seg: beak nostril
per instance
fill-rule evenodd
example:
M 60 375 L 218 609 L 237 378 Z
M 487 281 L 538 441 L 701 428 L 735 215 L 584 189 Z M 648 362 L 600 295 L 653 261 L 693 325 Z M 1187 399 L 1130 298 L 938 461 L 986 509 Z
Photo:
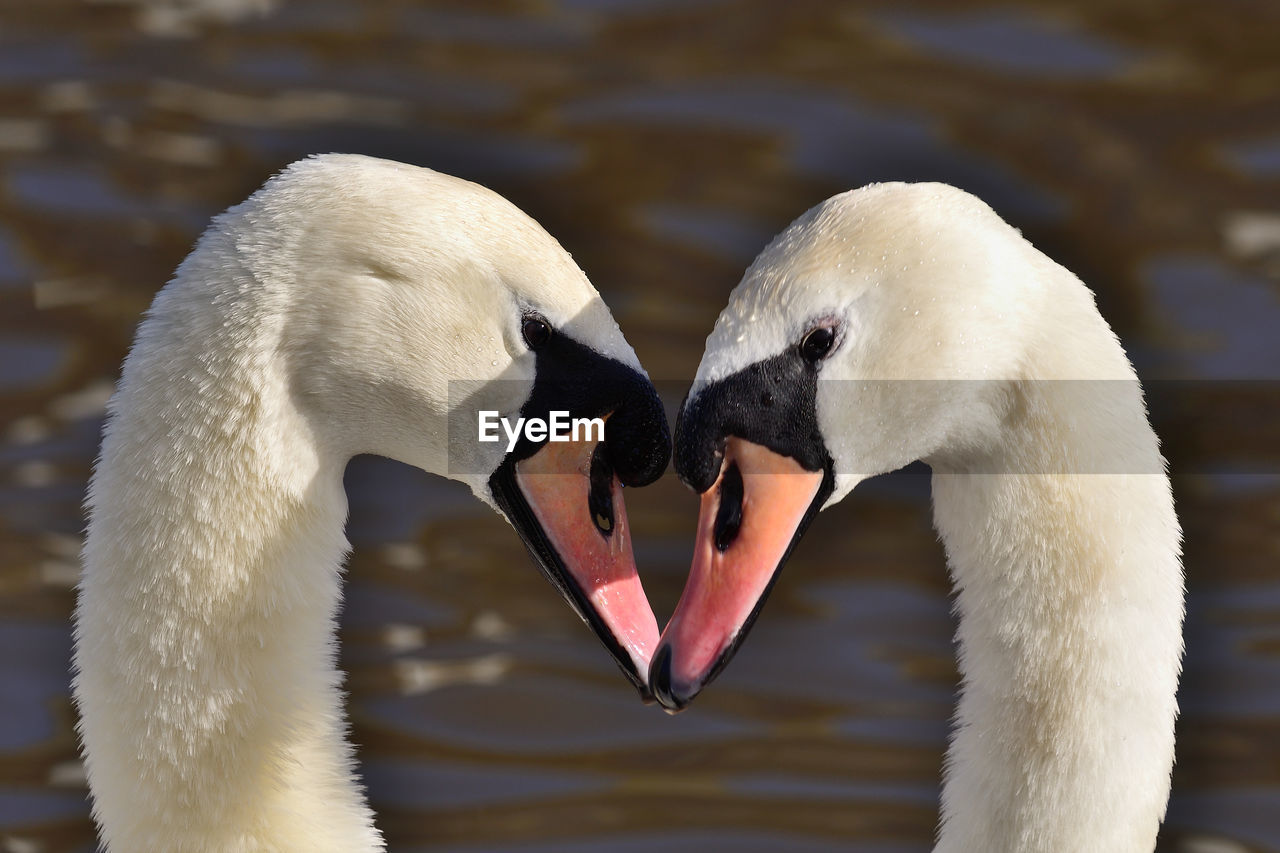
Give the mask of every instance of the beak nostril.
M 599 443 L 592 455 L 590 470 L 590 487 L 588 497 L 588 507 L 593 523 L 606 539 L 610 537 L 614 528 L 614 513 L 612 488 L 614 473 L 605 451 L 605 443 Z
M 723 476 L 719 489 L 719 506 L 717 511 L 713 533 L 715 547 L 721 553 L 725 552 L 737 537 L 742 523 L 744 486 L 741 473 L 736 463 L 731 463 Z

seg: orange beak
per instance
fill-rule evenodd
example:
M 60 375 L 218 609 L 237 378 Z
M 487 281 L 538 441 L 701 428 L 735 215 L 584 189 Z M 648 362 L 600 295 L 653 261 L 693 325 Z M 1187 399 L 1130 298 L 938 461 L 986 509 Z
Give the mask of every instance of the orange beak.
M 549 578 L 606 645 L 624 671 L 648 699 L 647 672 L 658 637 L 657 623 L 637 574 L 621 484 L 608 462 L 603 443 L 581 442 L 547 442 L 535 454 L 514 464 L 513 486 L 522 500 L 504 500 L 504 509 Z
M 650 687 L 667 711 L 680 711 L 724 667 L 753 622 L 791 548 L 820 506 L 824 472 L 806 470 L 795 460 L 743 439 L 731 436 L 726 442 L 720 476 L 702 496 L 696 543 L 690 575 L 674 615 L 663 632 L 650 672 Z

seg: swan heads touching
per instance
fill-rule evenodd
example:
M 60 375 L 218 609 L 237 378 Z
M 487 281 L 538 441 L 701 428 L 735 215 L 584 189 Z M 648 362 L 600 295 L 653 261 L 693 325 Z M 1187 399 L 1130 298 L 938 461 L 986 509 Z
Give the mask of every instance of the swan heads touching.
M 885 183 L 841 193 L 807 211 L 773 239 L 747 270 L 716 323 L 676 426 L 675 467 L 682 480 L 702 497 L 695 552 L 688 583 L 654 657 L 649 684 L 667 711 L 679 711 L 723 668 L 743 640 L 792 548 L 819 510 L 842 499 L 859 481 L 923 459 L 941 470 L 995 449 L 1009 398 L 1001 381 L 1022 376 L 1028 351 L 1035 349 L 1035 318 L 1048 298 L 1033 268 L 1043 257 L 977 197 L 943 184 Z
M 255 279 L 279 287 L 290 391 L 319 442 L 345 459 L 364 452 L 381 455 L 467 483 L 476 495 L 508 517 L 539 566 L 604 643 L 642 694 L 658 627 L 636 572 L 621 487 L 649 484 L 664 472 L 670 453 L 669 431 L 660 399 L 605 304 L 571 256 L 531 218 L 502 197 L 476 184 L 418 167 L 354 155 L 325 155 L 295 163 L 219 221 L 185 267 L 213 262 L 246 265 Z M 604 441 L 531 442 L 526 434 L 518 440 L 478 441 L 479 411 L 489 410 L 512 423 L 564 411 L 569 418 L 605 418 Z
M 603 301 L 567 252 L 527 215 L 488 189 L 425 169 L 360 156 L 326 155 L 295 163 L 213 223 L 152 305 L 123 368 L 88 496 L 90 515 L 76 618 L 75 686 L 87 770 L 105 845 L 116 850 L 383 849 L 345 743 L 333 645 L 347 506 L 341 475 L 353 455 L 376 453 L 464 483 L 511 522 L 539 567 L 598 636 L 642 695 L 678 712 L 725 666 L 747 633 L 788 555 L 815 515 L 866 478 L 924 459 L 934 470 L 934 514 L 957 591 L 963 689 L 948 767 L 939 850 L 1149 850 L 1168 795 L 1182 607 L 1179 533 L 1169 488 L 1132 369 L 1085 287 L 969 194 L 938 184 L 878 184 L 828 199 L 783 230 L 751 265 L 716 324 L 675 428 L 675 470 L 702 500 L 694 556 L 684 595 L 661 636 L 636 570 L 622 488 L 656 481 L 673 455 L 663 404 Z M 1135 449 L 1149 478 L 976 477 L 992 470 L 1032 472 L 1112 448 Z M 1031 379 L 1125 379 L 1117 406 L 1026 387 Z M 546 434 L 558 418 L 603 421 L 582 437 Z M 1081 847 L 1082 826 L 1103 841 Z

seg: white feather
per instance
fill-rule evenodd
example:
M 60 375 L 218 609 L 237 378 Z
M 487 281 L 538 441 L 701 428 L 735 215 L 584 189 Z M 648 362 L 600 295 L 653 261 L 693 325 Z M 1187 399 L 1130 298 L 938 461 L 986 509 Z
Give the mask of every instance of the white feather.
M 353 454 L 376 453 L 465 481 L 487 502 L 484 483 L 501 456 L 500 446 L 467 442 L 448 448 L 447 420 L 465 392 L 485 387 L 500 411 L 518 411 L 533 384 L 533 359 L 520 338 L 521 310 L 533 308 L 580 341 L 639 370 L 639 364 L 595 290 L 564 250 L 529 217 L 485 188 L 424 169 L 362 157 L 329 155 L 298 162 L 214 222 L 149 310 L 123 369 L 88 498 L 90 518 L 76 619 L 75 693 L 96 821 L 111 851 L 296 851 L 302 853 L 374 851 L 384 848 L 352 766 L 334 645 L 347 507 L 341 473 Z
M 922 458 L 933 467 L 934 523 L 945 544 L 955 593 L 962 692 L 947 760 L 938 846 L 939 853 L 1090 853 L 1152 850 L 1169 792 L 1183 609 L 1180 530 L 1156 436 L 1148 425 L 1140 385 L 1120 345 L 1080 280 L 1039 252 L 978 199 L 943 184 L 883 184 L 838 195 L 804 214 L 772 241 L 748 270 L 709 337 L 695 389 L 796 344 L 815 322 L 836 321 L 841 328 L 837 349 L 822 366 L 817 403 L 820 426 L 837 473 L 836 503 L 860 481 Z

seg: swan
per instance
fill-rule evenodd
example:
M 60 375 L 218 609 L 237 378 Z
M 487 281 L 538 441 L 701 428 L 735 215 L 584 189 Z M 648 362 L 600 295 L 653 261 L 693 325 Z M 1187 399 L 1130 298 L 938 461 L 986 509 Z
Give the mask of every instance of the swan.
M 840 500 L 862 480 L 922 459 L 932 467 L 933 513 L 953 584 L 961 691 L 946 760 L 936 850 L 942 853 L 1091 853 L 1152 850 L 1169 793 L 1184 605 L 1180 531 L 1158 442 L 1149 424 L 1138 380 L 1120 345 L 1082 281 L 1038 251 L 978 198 L 946 185 L 890 183 L 839 194 L 808 211 L 777 236 L 752 263 L 717 321 L 676 425 L 675 471 L 702 498 L 694 556 L 684 593 L 652 659 L 649 685 L 666 710 L 679 711 L 725 666 L 755 619 L 781 566 L 817 511 Z
M 656 480 L 670 459 L 669 435 L 661 402 L 606 306 L 567 252 L 526 214 L 481 186 L 423 168 L 352 155 L 323 155 L 295 163 L 212 223 L 142 321 L 112 402 L 87 500 L 89 519 L 75 619 L 74 693 L 95 821 L 109 851 L 355 852 L 385 849 L 353 767 L 353 748 L 346 738 L 335 646 L 347 505 L 341 479 L 348 459 L 362 452 L 382 455 L 461 481 L 510 520 L 535 560 L 642 692 L 658 630 L 635 570 L 621 487 Z M 526 429 L 516 444 L 479 441 L 478 411 L 536 418 L 557 410 L 606 420 L 604 441 L 548 442 Z

